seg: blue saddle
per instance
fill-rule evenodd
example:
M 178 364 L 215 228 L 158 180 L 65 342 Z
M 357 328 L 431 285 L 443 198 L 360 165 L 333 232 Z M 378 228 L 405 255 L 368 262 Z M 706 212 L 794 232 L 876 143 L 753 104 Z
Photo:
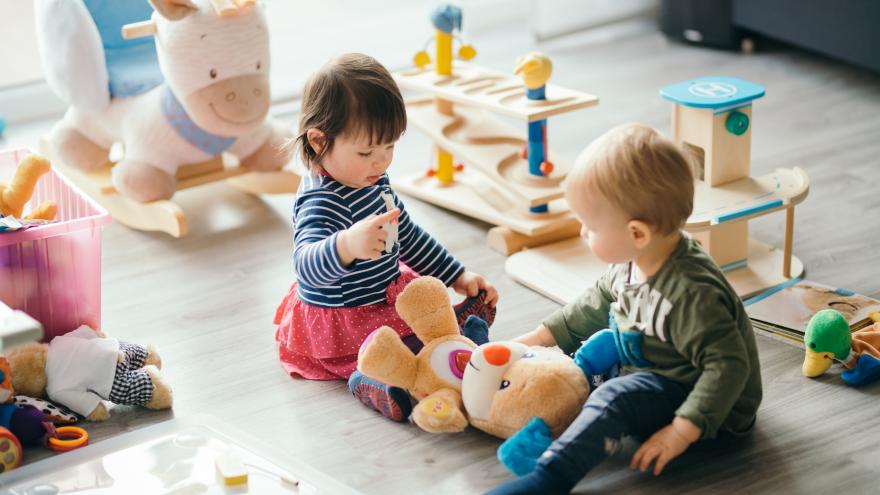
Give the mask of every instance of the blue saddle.
M 125 24 L 149 20 L 154 10 L 146 0 L 82 0 L 97 26 L 102 42 L 108 75 L 110 96 L 114 98 L 127 98 L 143 93 L 161 84 L 165 80 L 160 70 L 153 36 L 129 40 L 123 39 L 121 31 Z

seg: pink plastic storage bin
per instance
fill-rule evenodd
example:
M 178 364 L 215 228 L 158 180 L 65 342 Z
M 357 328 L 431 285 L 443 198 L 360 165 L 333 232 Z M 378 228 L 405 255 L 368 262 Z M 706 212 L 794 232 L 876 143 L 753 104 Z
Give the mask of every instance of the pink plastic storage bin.
M 57 222 L 20 231 L 0 233 L 0 299 L 9 306 L 24 311 L 43 324 L 45 341 L 75 329 L 85 323 L 100 327 L 101 305 L 101 247 L 103 227 L 111 221 L 109 213 L 53 169 L 38 181 L 35 193 L 24 212 L 45 201 L 56 201 L 58 208 Z M 25 149 L 0 151 L 0 182 L 10 183 L 20 160 L 31 151 Z

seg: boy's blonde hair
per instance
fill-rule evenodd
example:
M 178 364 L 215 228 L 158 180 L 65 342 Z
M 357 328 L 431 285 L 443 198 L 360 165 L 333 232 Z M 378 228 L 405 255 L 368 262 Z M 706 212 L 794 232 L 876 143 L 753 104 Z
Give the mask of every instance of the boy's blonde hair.
M 642 221 L 652 226 L 662 235 L 670 234 L 682 228 L 693 211 L 694 189 L 694 179 L 691 159 L 676 144 L 660 135 L 655 129 L 641 124 L 626 124 L 612 129 L 597 139 L 581 153 L 567 181 L 566 198 L 572 206 L 576 206 L 581 198 L 592 193 L 599 192 L 610 202 L 633 219 Z

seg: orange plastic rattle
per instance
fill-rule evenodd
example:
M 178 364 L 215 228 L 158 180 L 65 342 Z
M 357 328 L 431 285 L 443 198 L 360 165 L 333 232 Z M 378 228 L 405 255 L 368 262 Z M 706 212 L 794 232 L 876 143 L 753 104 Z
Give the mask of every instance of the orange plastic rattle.
M 64 426 L 56 428 L 57 436 L 48 438 L 48 448 L 57 452 L 67 452 L 84 446 L 88 444 L 89 437 L 87 432 L 82 428 L 74 426 Z

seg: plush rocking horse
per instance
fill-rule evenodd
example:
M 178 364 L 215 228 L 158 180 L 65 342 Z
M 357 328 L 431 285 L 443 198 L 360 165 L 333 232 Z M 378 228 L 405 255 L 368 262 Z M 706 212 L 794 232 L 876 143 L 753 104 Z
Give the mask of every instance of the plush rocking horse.
M 65 117 L 55 127 L 45 143 L 55 162 L 124 224 L 137 229 L 164 231 L 179 238 L 188 230 L 182 210 L 170 200 L 177 190 L 227 178 L 238 187 L 253 194 L 295 192 L 300 177 L 283 169 L 289 159 L 280 149 L 293 132 L 267 118 L 270 102 L 269 74 L 270 62 L 269 38 L 263 4 L 250 0 L 94 0 L 36 0 L 38 35 L 47 81 L 56 93 L 70 105 Z M 123 159 L 108 167 L 110 146 L 121 142 Z

